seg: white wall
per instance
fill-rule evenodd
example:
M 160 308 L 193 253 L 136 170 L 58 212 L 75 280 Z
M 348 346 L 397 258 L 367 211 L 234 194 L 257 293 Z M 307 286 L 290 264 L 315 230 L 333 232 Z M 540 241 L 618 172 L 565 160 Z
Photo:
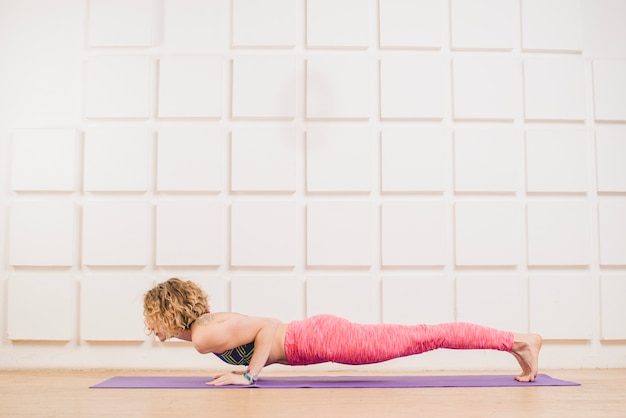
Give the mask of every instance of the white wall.
M 151 285 L 174 275 L 199 281 L 212 296 L 213 309 L 275 316 L 287 321 L 324 311 L 364 322 L 412 322 L 470 321 L 511 330 L 541 332 L 546 339 L 542 367 L 626 367 L 626 56 L 625 1 L 619 0 L 132 0 L 0 0 L 0 160 L 1 206 L 0 367 L 216 368 L 219 361 L 197 354 L 185 343 L 161 344 L 143 334 L 141 296 Z M 515 368 L 514 359 L 501 353 L 438 352 L 376 366 L 383 369 Z

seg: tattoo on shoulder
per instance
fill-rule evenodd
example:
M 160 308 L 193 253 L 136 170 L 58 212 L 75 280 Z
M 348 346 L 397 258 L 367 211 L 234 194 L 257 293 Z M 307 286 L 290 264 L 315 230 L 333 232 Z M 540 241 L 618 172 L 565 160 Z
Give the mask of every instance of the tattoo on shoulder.
M 215 320 L 215 315 L 213 314 L 205 314 L 198 318 L 197 323 L 199 326 L 203 326 L 207 325 L 211 323 Z

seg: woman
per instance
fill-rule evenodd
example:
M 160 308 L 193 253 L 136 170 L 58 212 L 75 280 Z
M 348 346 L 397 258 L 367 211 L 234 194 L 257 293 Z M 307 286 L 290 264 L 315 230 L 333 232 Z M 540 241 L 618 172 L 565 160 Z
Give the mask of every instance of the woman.
M 492 349 L 511 352 L 522 367 L 522 373 L 514 379 L 523 382 L 533 382 L 538 374 L 538 357 L 542 342 L 541 336 L 534 334 L 518 334 L 466 323 L 453 323 L 434 325 L 355 324 L 344 319 L 329 315 L 320 315 L 286 324 L 271 318 L 250 317 L 235 313 L 210 313 L 207 295 L 193 282 L 172 278 L 148 291 L 144 298 L 144 314 L 149 333 L 153 333 L 162 341 L 173 337 L 192 342 L 195 349 L 202 354 L 213 353 L 230 364 L 249 366 L 245 372 L 233 372 L 217 376 L 209 385 L 252 385 L 264 366 L 276 363 L 288 365 L 305 365 L 332 361 L 345 364 L 370 364 L 441 348 L 460 349 Z

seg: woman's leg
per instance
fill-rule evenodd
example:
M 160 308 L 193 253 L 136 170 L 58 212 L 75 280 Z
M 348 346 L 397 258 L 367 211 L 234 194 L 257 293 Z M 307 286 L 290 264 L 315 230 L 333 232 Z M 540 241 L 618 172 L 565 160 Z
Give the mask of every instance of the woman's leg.
M 327 315 L 318 315 L 303 321 L 297 321 L 289 325 L 285 340 L 285 347 L 288 360 L 291 365 L 301 365 L 325 362 L 332 362 L 355 365 L 381 362 L 395 358 L 417 354 L 441 348 L 456 349 L 491 349 L 510 352 L 515 356 L 522 368 L 522 374 L 515 379 L 522 381 L 534 381 L 538 367 L 538 354 L 541 347 L 541 337 L 531 334 L 517 334 L 468 323 L 450 323 L 434 325 L 357 324 L 338 317 Z
M 341 318 L 327 315 L 320 315 L 298 323 L 294 342 L 303 361 L 316 363 L 328 361 L 346 364 L 370 364 L 429 351 L 440 348 L 459 349 L 493 349 L 505 351 L 512 351 L 514 334 L 468 323 L 452 323 L 433 325 L 357 324 Z

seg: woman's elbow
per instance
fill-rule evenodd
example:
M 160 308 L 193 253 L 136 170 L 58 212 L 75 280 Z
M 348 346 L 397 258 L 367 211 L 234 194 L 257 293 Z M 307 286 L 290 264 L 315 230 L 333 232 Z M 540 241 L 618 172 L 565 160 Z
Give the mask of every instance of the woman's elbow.
M 267 321 L 267 325 L 274 330 L 278 328 L 281 322 L 277 319 L 273 318 L 268 318 Z

